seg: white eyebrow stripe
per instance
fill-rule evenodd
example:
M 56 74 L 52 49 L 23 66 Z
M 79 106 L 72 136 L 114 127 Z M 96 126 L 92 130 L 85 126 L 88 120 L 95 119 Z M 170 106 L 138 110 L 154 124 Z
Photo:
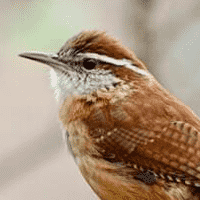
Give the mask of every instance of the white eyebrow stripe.
M 79 53 L 78 55 L 88 58 L 94 59 L 104 62 L 112 64 L 119 66 L 125 66 L 130 69 L 134 71 L 139 74 L 144 75 L 148 75 L 148 72 L 133 65 L 130 61 L 126 59 L 122 59 L 120 60 L 105 56 L 106 55 L 101 55 L 93 53 Z

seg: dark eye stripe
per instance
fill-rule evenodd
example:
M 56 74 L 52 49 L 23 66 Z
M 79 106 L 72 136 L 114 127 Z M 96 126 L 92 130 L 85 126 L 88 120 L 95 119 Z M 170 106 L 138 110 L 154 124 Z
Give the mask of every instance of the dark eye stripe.
M 94 53 L 78 53 L 77 55 L 83 58 L 87 59 L 91 59 L 101 62 L 107 63 L 118 66 L 124 66 L 131 70 L 135 71 L 134 72 L 139 74 L 142 75 L 146 76 L 150 74 L 145 70 L 139 68 L 133 65 L 131 61 L 126 59 L 115 59 L 110 57 L 104 56 L 106 55 L 101 55 Z

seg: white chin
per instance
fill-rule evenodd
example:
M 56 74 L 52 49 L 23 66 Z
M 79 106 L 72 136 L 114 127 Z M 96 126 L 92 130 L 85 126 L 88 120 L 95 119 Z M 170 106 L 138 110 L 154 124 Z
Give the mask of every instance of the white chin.
M 51 69 L 50 72 L 51 86 L 54 90 L 54 93 L 56 101 L 58 102 L 60 101 L 61 91 L 60 87 L 57 85 L 59 85 L 58 82 L 59 81 L 58 78 L 57 74 L 54 69 Z

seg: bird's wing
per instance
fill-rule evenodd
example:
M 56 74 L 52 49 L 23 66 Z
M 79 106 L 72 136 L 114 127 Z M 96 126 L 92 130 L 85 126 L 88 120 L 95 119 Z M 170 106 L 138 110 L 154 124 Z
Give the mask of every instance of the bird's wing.
M 167 176 L 168 179 L 173 179 L 175 176 L 178 182 L 180 179 L 189 182 L 200 180 L 200 145 L 199 132 L 190 124 L 180 121 L 168 121 L 164 124 L 155 123 L 150 128 L 143 126 L 132 126 L 132 122 L 133 118 L 120 106 L 116 106 L 115 108 L 110 109 L 107 107 L 108 112 L 102 109 L 95 109 L 92 114 L 88 119 L 88 124 L 90 135 L 93 139 L 95 144 L 101 150 L 103 158 L 111 162 L 122 163 L 138 167 L 138 169 L 145 169 L 150 170 L 162 176 Z

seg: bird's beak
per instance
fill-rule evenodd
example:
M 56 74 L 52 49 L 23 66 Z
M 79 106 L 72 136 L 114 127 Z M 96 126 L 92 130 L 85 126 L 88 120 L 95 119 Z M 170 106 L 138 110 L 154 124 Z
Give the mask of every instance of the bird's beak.
M 66 70 L 71 70 L 69 69 L 68 69 L 67 65 L 61 61 L 58 60 L 58 55 L 56 54 L 51 53 L 35 52 L 25 52 L 18 55 L 21 57 L 22 57 L 36 61 L 46 64 L 50 66 L 55 69 L 61 70 L 61 71 L 65 69 Z

